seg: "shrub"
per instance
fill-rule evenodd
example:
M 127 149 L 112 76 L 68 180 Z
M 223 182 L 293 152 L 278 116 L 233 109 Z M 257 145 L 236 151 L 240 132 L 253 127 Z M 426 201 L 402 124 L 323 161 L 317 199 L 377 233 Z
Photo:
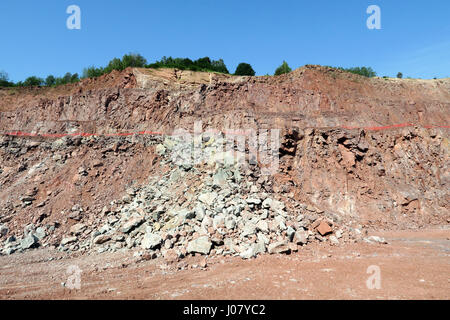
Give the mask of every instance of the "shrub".
M 32 77 L 28 77 L 22 84 L 22 85 L 27 87 L 30 86 L 40 86 L 44 85 L 44 80 L 41 78 L 34 76 L 30 76 Z
M 283 61 L 282 65 L 279 66 L 276 70 L 274 74 L 274 75 L 278 76 L 277 75 L 285 74 L 291 72 L 292 70 L 289 66 L 286 61 Z
M 254 76 L 255 74 L 255 72 L 250 64 L 246 63 L 240 63 L 237 67 L 235 73 L 233 74 L 240 76 Z
M 4 71 L 0 71 L 0 87 L 10 87 L 14 86 L 14 84 L 13 82 L 9 82 L 9 75 Z
M 56 79 L 53 75 L 49 75 L 45 80 L 45 85 L 47 86 L 51 86 L 55 85 L 56 81 Z
M 97 68 L 93 66 L 86 68 L 83 71 L 82 79 L 83 78 L 95 78 L 100 76 L 104 74 L 105 72 L 103 68 Z
M 132 53 L 130 54 L 124 55 L 122 58 L 122 70 L 128 67 L 134 67 L 143 68 L 147 64 L 147 60 L 141 55 L 136 53 Z
M 148 68 L 174 68 L 182 70 L 200 71 L 211 72 L 217 72 L 229 74 L 229 72 L 222 58 L 216 61 L 212 60 L 208 57 L 201 58 L 195 61 L 188 58 L 175 58 L 163 56 L 160 60 L 146 66 Z
M 345 71 L 363 76 L 368 77 L 374 77 L 376 76 L 376 72 L 370 67 L 356 67 L 352 68 L 344 69 Z
M 403 78 L 403 75 L 400 71 L 397 75 L 397 79 L 398 77 L 399 79 Z

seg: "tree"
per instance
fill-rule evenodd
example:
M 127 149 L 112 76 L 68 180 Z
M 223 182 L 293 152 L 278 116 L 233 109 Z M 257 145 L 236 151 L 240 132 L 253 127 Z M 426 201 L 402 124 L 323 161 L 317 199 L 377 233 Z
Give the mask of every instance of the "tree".
M 283 61 L 282 65 L 279 66 L 276 70 L 274 74 L 275 76 L 288 73 L 292 71 L 292 70 L 289 66 L 286 61 Z
M 370 67 L 356 67 L 352 68 L 344 69 L 345 71 L 363 76 L 368 77 L 374 77 L 376 76 L 376 72 Z
M 9 75 L 4 71 L 0 71 L 0 87 L 10 87 L 14 86 L 14 83 L 10 82 L 9 81 Z
M 55 85 L 56 81 L 56 79 L 53 75 L 49 75 L 49 77 L 48 75 L 45 81 L 45 85 L 47 86 L 51 86 Z
M 41 78 L 34 76 L 30 76 L 32 77 L 28 77 L 23 83 L 23 86 L 40 86 L 44 84 L 44 80 Z
M 105 73 L 109 73 L 114 70 L 118 70 L 120 71 L 124 69 L 122 63 L 121 59 L 117 58 L 115 58 L 111 60 L 108 65 L 105 69 Z
M 82 77 L 85 78 L 95 78 L 100 76 L 104 74 L 105 72 L 103 68 L 97 68 L 93 66 L 86 68 L 83 70 L 83 74 Z
M 63 79 L 63 83 L 66 84 L 70 83 L 72 78 L 72 74 L 69 72 L 68 72 L 64 75 Z
M 0 71 L 0 81 L 4 81 L 7 82 L 9 81 L 9 77 L 8 73 L 7 73 L 4 71 Z
M 79 81 L 79 77 L 78 73 L 76 73 L 72 75 L 70 79 L 70 83 L 75 83 Z
M 397 77 L 398 78 L 400 79 L 403 78 L 403 74 L 400 72 L 398 72 Z
M 128 67 L 132 67 L 143 68 L 147 64 L 147 60 L 141 55 L 136 53 L 132 53 L 130 54 L 124 55 L 122 58 L 122 70 Z
M 204 69 L 210 69 L 211 67 L 211 61 L 209 57 L 203 57 L 205 58 L 201 58 L 195 61 L 194 64 L 198 66 L 199 68 Z
M 213 60 L 212 62 L 212 66 L 213 70 L 219 72 L 229 74 L 229 72 L 223 60 L 224 59 L 220 59 L 216 61 Z
M 255 72 L 250 64 L 246 63 L 240 63 L 237 67 L 235 73 L 233 74 L 240 76 L 254 76 L 255 74 Z

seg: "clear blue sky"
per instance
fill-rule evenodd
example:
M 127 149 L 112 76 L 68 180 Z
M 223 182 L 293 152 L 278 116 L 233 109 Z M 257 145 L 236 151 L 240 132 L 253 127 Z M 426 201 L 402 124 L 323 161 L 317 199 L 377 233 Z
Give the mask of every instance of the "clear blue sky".
M 394 76 L 400 71 L 407 77 L 433 78 L 450 77 L 450 0 L 327 0 L 260 1 L 250 0 L 77 0 L 15 0 L 0 2 L 0 70 L 5 70 L 13 81 L 23 80 L 30 75 L 45 77 L 50 73 L 60 77 L 66 72 L 81 74 L 83 68 L 91 65 L 104 66 L 111 59 L 130 52 L 139 52 L 151 62 L 164 56 L 197 58 L 207 56 L 216 59 L 223 58 L 230 72 L 234 71 L 239 62 L 248 62 L 253 66 L 257 75 L 272 74 L 277 66 L 285 59 L 293 69 L 308 64 L 316 64 L 349 67 L 356 66 L 370 66 L 381 76 Z M 66 8 L 74 3 L 81 8 L 81 30 L 67 30 L 66 25 L 67 15 Z M 366 26 L 367 15 L 366 10 L 371 3 L 381 7 L 381 30 L 369 30 Z

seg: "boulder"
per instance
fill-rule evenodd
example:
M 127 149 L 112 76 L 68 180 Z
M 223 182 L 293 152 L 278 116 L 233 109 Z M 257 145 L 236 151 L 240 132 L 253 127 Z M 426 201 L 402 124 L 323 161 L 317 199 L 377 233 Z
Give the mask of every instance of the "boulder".
M 206 236 L 202 236 L 198 238 L 189 242 L 187 248 L 187 252 L 190 253 L 196 253 L 207 254 L 210 252 L 212 244 L 208 237 Z

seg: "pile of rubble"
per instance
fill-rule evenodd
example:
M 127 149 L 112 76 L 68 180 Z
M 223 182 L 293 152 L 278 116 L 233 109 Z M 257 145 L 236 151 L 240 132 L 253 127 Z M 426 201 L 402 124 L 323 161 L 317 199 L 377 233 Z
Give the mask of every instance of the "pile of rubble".
M 295 200 L 292 194 L 275 193 L 273 176 L 262 174 L 260 166 L 255 163 L 240 161 L 246 155 L 233 151 L 224 152 L 220 147 L 224 142 L 204 133 L 188 144 L 182 138 L 167 137 L 155 146 L 160 162 L 168 167 L 166 171 L 150 176 L 146 184 L 129 188 L 121 199 L 116 199 L 103 209 L 94 224 L 85 222 L 84 209 L 78 204 L 65 213 L 72 224 L 68 233 L 57 241 L 50 236 L 58 226 L 39 223 L 27 225 L 21 239 L 11 236 L 7 237 L 8 229 L 6 225 L 0 226 L 0 241 L 4 239 L 0 253 L 9 254 L 43 246 L 53 246 L 59 250 L 71 252 L 109 252 L 134 249 L 137 255 L 148 259 L 162 256 L 168 261 L 176 261 L 190 254 L 239 256 L 248 259 L 264 253 L 286 253 L 295 252 L 310 242 L 327 242 L 334 245 L 361 239 L 362 235 L 360 229 L 352 228 L 335 214 Z M 180 161 L 180 157 L 191 155 L 193 144 L 200 145 L 202 157 L 196 162 Z M 34 190 L 23 199 L 25 205 L 34 200 Z

